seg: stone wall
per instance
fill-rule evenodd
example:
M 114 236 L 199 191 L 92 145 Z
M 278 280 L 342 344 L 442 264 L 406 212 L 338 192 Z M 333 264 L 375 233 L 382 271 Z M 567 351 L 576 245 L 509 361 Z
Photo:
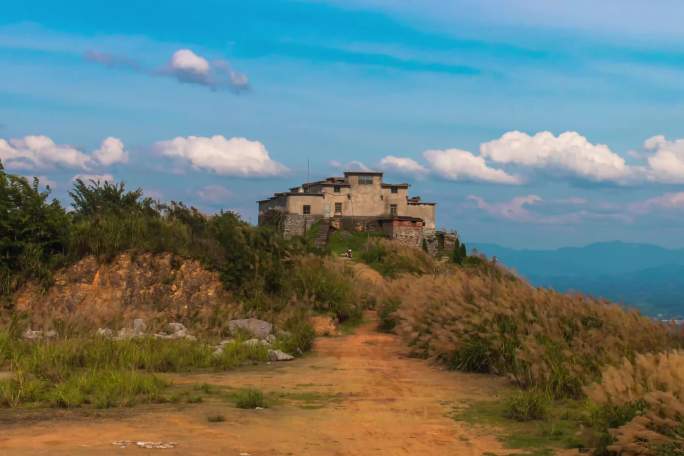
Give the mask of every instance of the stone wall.
M 322 218 L 320 215 L 287 214 L 284 214 L 281 223 L 283 236 L 287 239 L 291 238 L 294 236 L 301 236 L 308 232 L 314 224 Z
M 384 231 L 388 238 L 408 246 L 418 248 L 422 247 L 423 235 L 423 229 L 422 224 L 409 221 L 394 220 L 392 221 L 384 222 L 382 226 Z

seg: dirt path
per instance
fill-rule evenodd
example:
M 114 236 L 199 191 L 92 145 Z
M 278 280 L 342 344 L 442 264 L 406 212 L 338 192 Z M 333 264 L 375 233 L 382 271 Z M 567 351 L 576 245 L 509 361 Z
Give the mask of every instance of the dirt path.
M 503 380 L 492 377 L 441 371 L 423 361 L 404 357 L 401 344 L 395 336 L 376 333 L 372 320 L 358 329 L 354 335 L 318 339 L 313 354 L 292 362 L 261 366 L 227 373 L 178 376 L 173 378 L 177 382 L 205 383 L 234 387 L 255 386 L 265 391 L 291 397 L 316 398 L 320 402 L 315 407 L 287 402 L 265 410 L 240 410 L 225 402 L 209 402 L 179 406 L 167 405 L 133 409 L 114 414 L 104 413 L 102 417 L 78 418 L 71 417 L 23 424 L 0 424 L 0 455 L 121 455 L 151 452 L 174 455 L 386 455 L 481 455 L 486 452 L 507 453 L 493 437 L 446 416 L 454 405 L 472 400 L 492 399 L 505 384 Z M 111 442 L 120 440 L 177 442 L 176 449 L 157 450 L 114 447 Z M 225 422 L 208 423 L 207 416 L 222 413 Z

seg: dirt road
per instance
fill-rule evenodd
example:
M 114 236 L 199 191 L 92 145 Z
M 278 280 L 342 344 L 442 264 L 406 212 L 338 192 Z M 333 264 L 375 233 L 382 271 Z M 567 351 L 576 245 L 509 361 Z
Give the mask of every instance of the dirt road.
M 131 455 L 148 452 L 172 455 L 391 455 L 481 455 L 486 452 L 506 453 L 494 436 L 455 421 L 447 416 L 454 405 L 473 400 L 492 399 L 505 383 L 502 379 L 439 370 L 424 361 L 404 357 L 402 346 L 395 336 L 374 332 L 374 322 L 370 321 L 359 328 L 354 335 L 318 339 L 313 354 L 291 362 L 260 366 L 226 373 L 174 376 L 174 381 L 237 387 L 254 386 L 272 395 L 292 398 L 265 410 L 241 410 L 224 401 L 209 401 L 199 404 L 152 406 L 104 413 L 100 416 L 68 415 L 58 419 L 0 424 L 0 455 Z M 120 440 L 173 442 L 177 444 L 173 449 L 141 449 L 134 446 L 119 448 L 111 443 Z M 220 413 L 226 421 L 211 424 L 206 417 Z

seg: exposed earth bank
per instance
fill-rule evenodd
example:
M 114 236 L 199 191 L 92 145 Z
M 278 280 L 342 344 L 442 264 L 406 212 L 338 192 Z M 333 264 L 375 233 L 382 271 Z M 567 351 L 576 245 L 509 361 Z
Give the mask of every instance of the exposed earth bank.
M 121 455 L 147 452 L 182 455 L 359 455 L 481 455 L 485 453 L 507 454 L 490 429 L 476 428 L 448 417 L 451 411 L 472 401 L 495 399 L 498 391 L 506 388 L 505 380 L 495 377 L 439 370 L 425 361 L 408 358 L 397 336 L 376 333 L 373 313 L 367 313 L 367 322 L 352 335 L 317 339 L 313 353 L 291 362 L 246 368 L 233 372 L 171 376 L 175 383 L 205 383 L 219 387 L 241 388 L 252 385 L 268 394 L 301 399 L 305 401 L 283 401 L 263 410 L 241 410 L 224 401 L 205 401 L 199 404 L 160 405 L 99 413 L 71 412 L 57 415 L 56 411 L 47 411 L 42 417 L 53 415 L 50 419 L 30 420 L 14 410 L 2 413 L 17 414 L 16 421 L 7 415 L 0 422 L 0 453 L 4 455 Z M 169 449 L 141 449 L 134 445 L 123 448 L 112 444 L 117 441 L 174 442 L 176 447 Z M 219 413 L 226 421 L 212 423 L 206 418 Z

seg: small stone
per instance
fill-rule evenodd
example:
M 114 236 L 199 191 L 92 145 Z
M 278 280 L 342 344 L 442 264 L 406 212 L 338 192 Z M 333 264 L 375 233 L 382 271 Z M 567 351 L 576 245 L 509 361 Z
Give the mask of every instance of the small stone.
M 270 344 L 272 344 L 276 342 L 276 336 L 272 334 L 269 334 L 264 340 Z
M 228 322 L 228 328 L 233 335 L 239 330 L 244 330 L 248 332 L 258 339 L 265 339 L 273 330 L 273 325 L 269 322 L 253 318 L 243 319 L 232 320 Z
M 269 342 L 255 338 L 244 341 L 242 344 L 250 347 L 265 346 L 270 346 Z
M 293 356 L 279 350 L 269 350 L 268 352 L 268 356 L 271 361 L 287 361 L 292 360 L 295 358 Z
M 97 335 L 102 337 L 109 338 L 113 337 L 113 332 L 111 329 L 107 328 L 99 328 L 97 331 Z
M 43 338 L 43 331 L 37 330 L 31 330 L 30 328 L 25 330 L 23 334 L 23 338 L 29 340 L 39 340 Z
M 58 335 L 57 331 L 53 330 L 49 330 L 45 332 L 44 337 L 47 338 L 54 338 L 58 337 Z

